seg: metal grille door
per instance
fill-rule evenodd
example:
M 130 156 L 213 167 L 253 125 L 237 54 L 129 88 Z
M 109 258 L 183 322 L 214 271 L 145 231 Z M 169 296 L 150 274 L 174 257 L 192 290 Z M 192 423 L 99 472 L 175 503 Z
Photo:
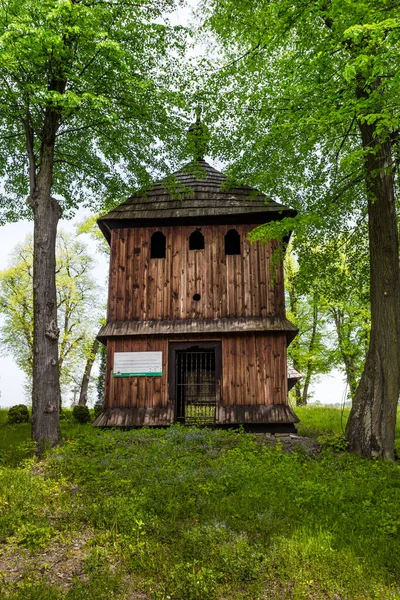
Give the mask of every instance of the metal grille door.
M 216 363 L 215 348 L 207 348 L 193 347 L 186 350 L 178 350 L 176 353 L 176 371 L 175 375 L 176 389 L 177 413 L 177 421 L 188 424 L 209 424 L 215 422 L 216 402 Z

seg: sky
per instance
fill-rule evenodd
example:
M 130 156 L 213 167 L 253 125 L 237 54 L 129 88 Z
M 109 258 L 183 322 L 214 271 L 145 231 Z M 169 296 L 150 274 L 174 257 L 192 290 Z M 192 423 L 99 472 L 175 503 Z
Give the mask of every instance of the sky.
M 7 407 L 21 403 L 30 403 L 24 392 L 24 376 L 11 357 L 0 356 L 0 407 Z M 311 387 L 312 400 L 326 404 L 336 404 L 343 403 L 346 392 L 342 374 L 337 371 L 332 371 L 329 375 L 323 376 L 317 384 Z M 8 264 L 9 254 L 16 244 L 23 242 L 27 234 L 32 233 L 33 229 L 33 222 L 21 221 L 0 227 L 0 270 L 5 269 Z M 93 274 L 99 286 L 106 288 L 106 281 L 108 270 L 107 258 L 97 250 L 96 244 L 86 235 L 82 235 L 82 240 L 86 242 L 97 264 L 96 268 Z M 172 15 L 170 19 L 173 24 L 180 25 L 186 25 L 190 19 L 192 8 L 196 6 L 198 0 L 189 0 L 188 6 L 181 8 Z M 58 229 L 73 233 L 75 224 L 91 214 L 86 210 L 80 210 L 74 219 L 69 221 L 61 220 Z M 63 399 L 67 406 L 72 401 L 72 397 Z M 217 169 L 221 166 L 210 161 Z

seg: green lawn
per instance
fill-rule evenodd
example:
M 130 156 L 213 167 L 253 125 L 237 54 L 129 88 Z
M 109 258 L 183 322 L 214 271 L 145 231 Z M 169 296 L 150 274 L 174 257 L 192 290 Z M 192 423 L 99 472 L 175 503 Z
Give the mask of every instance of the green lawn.
M 173 426 L 169 430 L 103 431 L 62 421 L 65 444 L 39 465 L 29 458 L 29 428 L 24 425 L 8 426 L 0 412 L 0 598 L 16 600 L 64 600 L 123 599 L 151 600 L 312 599 L 319 600 L 400 599 L 400 465 L 363 460 L 345 453 L 331 453 L 326 443 L 317 459 L 308 457 L 302 449 L 291 454 L 265 446 L 259 437 L 248 434 Z M 300 433 L 316 436 L 330 434 L 333 440 L 340 439 L 342 417 L 339 410 L 311 407 L 297 410 L 301 420 Z

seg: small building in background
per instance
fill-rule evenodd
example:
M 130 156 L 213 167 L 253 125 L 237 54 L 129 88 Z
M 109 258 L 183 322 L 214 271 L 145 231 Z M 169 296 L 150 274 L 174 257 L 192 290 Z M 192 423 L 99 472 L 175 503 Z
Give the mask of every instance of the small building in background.
M 145 193 L 135 194 L 98 221 L 99 225 L 111 248 L 107 322 L 99 332 L 98 339 L 107 346 L 107 361 L 104 411 L 94 424 L 101 427 L 167 426 L 176 423 L 234 426 L 243 425 L 250 430 L 293 431 L 298 420 L 288 404 L 287 347 L 297 333 L 296 327 L 285 318 L 282 240 L 250 243 L 246 235 L 257 225 L 296 214 L 293 210 L 268 199 L 262 194 L 246 186 L 226 189 L 226 177 L 201 158 L 183 168 L 163 183 L 156 183 Z

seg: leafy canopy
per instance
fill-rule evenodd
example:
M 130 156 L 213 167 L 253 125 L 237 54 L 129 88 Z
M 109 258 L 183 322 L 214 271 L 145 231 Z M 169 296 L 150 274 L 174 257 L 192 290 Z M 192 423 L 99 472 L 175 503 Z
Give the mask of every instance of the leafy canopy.
M 40 170 L 39 157 L 45 135 L 43 126 L 46 110 L 58 110 L 61 114 L 61 123 L 56 135 L 52 191 L 68 215 L 81 201 L 95 208 L 122 198 L 135 186 L 146 183 L 149 169 L 157 172 L 165 170 L 165 157 L 175 161 L 180 145 L 182 121 L 180 116 L 183 100 L 180 91 L 179 66 L 185 43 L 184 28 L 170 26 L 164 15 L 175 8 L 176 0 L 153 0 L 149 2 L 124 0 L 4 0 L 0 5 L 0 176 L 4 182 L 4 189 L 0 199 L 0 220 L 15 220 L 31 215 L 25 200 L 28 190 L 27 140 L 32 140 L 35 167 Z
M 243 179 L 300 210 L 300 217 L 272 228 L 261 228 L 257 236 L 276 235 L 297 227 L 300 239 L 305 236 L 314 240 L 314 246 L 339 233 L 354 230 L 365 218 L 366 206 L 364 156 L 359 129 L 361 122 L 374 123 L 380 140 L 391 134 L 397 156 L 400 107 L 399 83 L 400 35 L 399 1 L 389 0 L 364 0 L 357 2 L 347 0 L 291 1 L 206 0 L 202 5 L 206 31 L 213 30 L 223 49 L 223 56 L 218 73 L 209 73 L 208 85 L 212 88 L 207 110 L 210 119 L 218 123 L 213 140 L 214 152 L 232 165 L 232 175 Z

